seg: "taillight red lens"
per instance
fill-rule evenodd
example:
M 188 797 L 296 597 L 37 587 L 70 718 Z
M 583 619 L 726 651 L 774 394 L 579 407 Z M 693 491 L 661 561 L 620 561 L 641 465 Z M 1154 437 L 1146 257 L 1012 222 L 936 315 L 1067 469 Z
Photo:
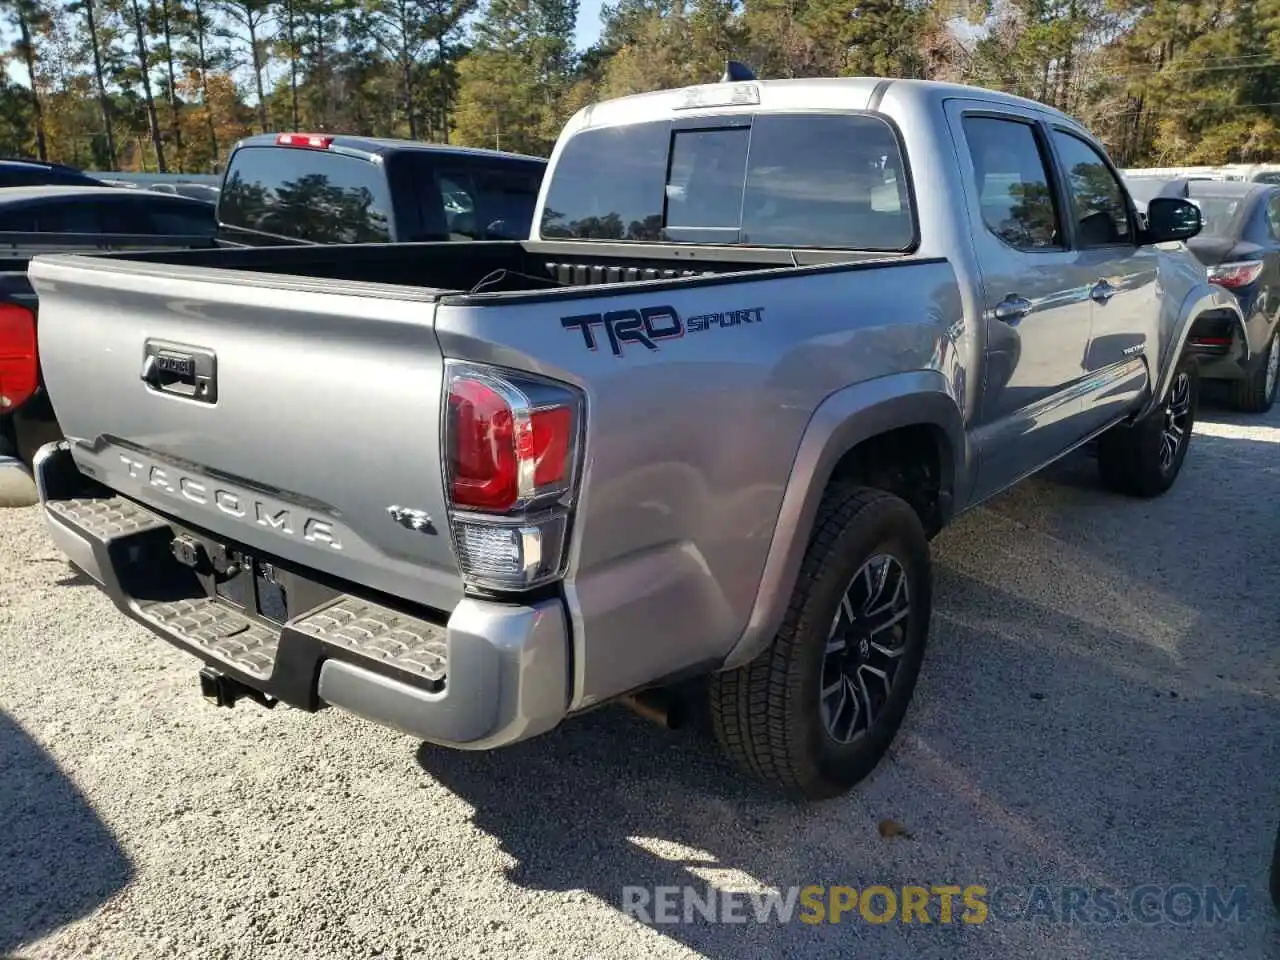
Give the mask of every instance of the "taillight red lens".
M 1257 280 L 1263 269 L 1264 263 L 1260 261 L 1241 261 L 1232 263 L 1219 264 L 1209 268 L 1208 272 L 1209 280 L 1214 283 L 1229 289 L 1238 289 L 1250 284 Z
M 30 309 L 13 304 L 0 304 L 0 413 L 8 412 L 24 403 L 38 388 L 38 363 L 35 315 Z
M 569 468 L 569 453 L 572 439 L 573 411 L 565 407 L 557 407 L 533 412 L 531 416 L 530 441 L 525 445 L 527 456 L 535 462 L 533 483 L 535 488 L 542 489 L 559 485 L 567 479 Z
M 575 416 L 573 407 L 553 405 L 528 411 L 522 397 L 515 403 L 496 382 L 461 375 L 450 381 L 448 399 L 448 422 L 446 429 L 452 502 L 455 507 L 500 512 L 563 486 L 570 474 Z
M 487 510 L 504 510 L 515 504 L 518 498 L 518 482 L 513 417 L 509 404 L 496 390 L 477 380 L 459 379 L 452 384 L 448 398 L 452 444 L 450 459 L 453 499 L 456 504 Z

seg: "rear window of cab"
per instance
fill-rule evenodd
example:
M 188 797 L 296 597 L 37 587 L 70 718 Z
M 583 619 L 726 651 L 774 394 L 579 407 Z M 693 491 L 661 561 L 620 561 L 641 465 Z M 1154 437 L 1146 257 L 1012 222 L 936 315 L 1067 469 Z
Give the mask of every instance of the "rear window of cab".
M 391 200 L 382 168 L 364 159 L 318 150 L 248 145 L 235 151 L 219 198 L 218 219 L 225 226 L 238 227 L 257 233 L 322 243 L 390 242 Z
M 540 227 L 542 238 L 825 248 L 894 252 L 912 249 L 917 235 L 905 165 L 895 130 L 880 117 L 858 114 L 760 114 L 747 117 L 710 118 L 703 124 L 663 121 L 583 130 L 567 141 L 552 173 Z

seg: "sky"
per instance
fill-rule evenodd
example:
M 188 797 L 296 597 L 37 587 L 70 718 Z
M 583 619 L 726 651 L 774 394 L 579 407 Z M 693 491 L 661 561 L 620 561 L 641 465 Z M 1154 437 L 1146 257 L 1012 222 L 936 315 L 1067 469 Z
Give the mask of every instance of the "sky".
M 600 33 L 600 14 L 601 0 L 581 0 L 579 10 L 576 35 L 576 44 L 579 50 L 584 50 L 591 46 L 598 38 Z

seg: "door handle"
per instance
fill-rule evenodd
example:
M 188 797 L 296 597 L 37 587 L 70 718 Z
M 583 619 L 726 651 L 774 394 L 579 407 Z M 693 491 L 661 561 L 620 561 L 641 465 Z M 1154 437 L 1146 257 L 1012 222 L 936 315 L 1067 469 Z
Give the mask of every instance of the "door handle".
M 1000 321 L 1011 324 L 1015 324 L 1029 313 L 1032 309 L 1033 305 L 1031 301 L 1015 294 L 1009 294 L 994 307 L 994 316 Z
M 139 377 L 153 391 L 176 395 L 200 402 L 215 403 L 217 399 L 216 358 L 214 351 L 204 348 L 149 339 L 144 343 L 144 358 Z
M 1104 304 L 1109 301 L 1116 291 L 1106 280 L 1099 280 L 1090 291 L 1090 298 L 1096 302 Z

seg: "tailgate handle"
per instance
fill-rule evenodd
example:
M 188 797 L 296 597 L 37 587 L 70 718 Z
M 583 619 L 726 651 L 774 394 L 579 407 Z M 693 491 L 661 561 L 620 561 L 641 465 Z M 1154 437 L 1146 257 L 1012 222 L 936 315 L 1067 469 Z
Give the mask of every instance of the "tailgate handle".
M 205 403 L 215 403 L 217 395 L 216 372 L 216 357 L 213 351 L 205 348 L 159 340 L 149 339 L 144 343 L 144 355 L 140 378 L 151 390 Z

